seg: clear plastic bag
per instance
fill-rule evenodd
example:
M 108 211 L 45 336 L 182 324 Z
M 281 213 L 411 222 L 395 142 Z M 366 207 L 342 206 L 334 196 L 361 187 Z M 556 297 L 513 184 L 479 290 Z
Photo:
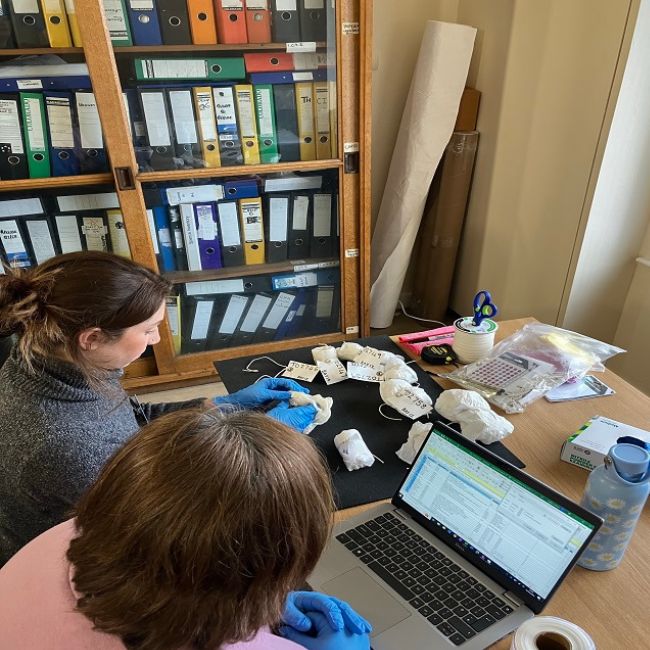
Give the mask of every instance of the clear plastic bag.
M 462 387 L 477 391 L 491 403 L 509 413 L 522 413 L 526 406 L 540 398 L 548 391 L 571 379 L 579 379 L 590 371 L 604 371 L 603 361 L 625 350 L 571 331 L 540 323 L 532 323 L 527 325 L 495 346 L 488 357 L 458 369 L 445 376 Z

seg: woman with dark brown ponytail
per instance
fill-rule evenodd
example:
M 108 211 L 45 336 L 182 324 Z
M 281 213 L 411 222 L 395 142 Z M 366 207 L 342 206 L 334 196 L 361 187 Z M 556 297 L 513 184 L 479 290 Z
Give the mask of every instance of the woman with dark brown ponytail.
M 29 540 L 64 520 L 69 510 L 96 478 L 107 459 L 145 423 L 167 412 L 205 404 L 205 399 L 173 404 L 133 404 L 119 384 L 124 367 L 139 357 L 147 346 L 159 342 L 158 326 L 164 318 L 170 283 L 150 270 L 127 259 L 99 252 L 82 252 L 57 256 L 30 270 L 7 269 L 0 277 L 0 337 L 15 333 L 19 339 L 0 371 L 0 567 Z M 272 400 L 288 400 L 290 390 L 306 391 L 293 381 L 278 379 L 259 383 L 235 394 L 215 399 L 215 403 L 254 407 Z M 284 423 L 311 422 L 316 409 L 303 407 L 269 412 Z

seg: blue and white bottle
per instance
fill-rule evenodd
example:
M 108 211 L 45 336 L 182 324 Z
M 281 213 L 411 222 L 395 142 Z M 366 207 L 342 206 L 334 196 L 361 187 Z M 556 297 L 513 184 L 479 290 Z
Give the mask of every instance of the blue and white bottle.
M 604 464 L 593 470 L 589 476 L 581 503 L 581 505 L 602 518 L 604 523 L 577 563 L 584 568 L 601 571 L 616 568 L 621 561 L 631 538 L 650 490 L 650 453 L 641 440 L 634 444 L 623 442 L 615 444 L 609 451 Z

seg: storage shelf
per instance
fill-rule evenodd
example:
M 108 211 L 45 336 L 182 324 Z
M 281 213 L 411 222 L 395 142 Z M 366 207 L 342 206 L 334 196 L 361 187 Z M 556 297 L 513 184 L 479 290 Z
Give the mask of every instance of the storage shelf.
M 289 272 L 304 272 L 299 268 L 308 265 L 314 267 L 305 270 L 316 270 L 321 263 L 328 265 L 320 268 L 333 268 L 338 266 L 339 258 L 319 258 L 321 259 L 291 260 L 275 263 L 237 266 L 203 271 L 177 271 L 164 273 L 165 278 L 174 284 L 193 282 L 239 278 L 243 277 L 267 274 Z M 337 265 L 327 264 L 337 261 Z
M 84 186 L 100 184 L 113 184 L 113 176 L 109 173 L 100 173 L 83 175 L 24 179 L 14 180 L 0 180 L 0 192 L 19 190 L 29 190 L 46 189 L 73 186 Z
M 55 48 L 47 47 L 45 48 L 23 48 L 19 49 L 15 48 L 9 49 L 0 49 L 0 57 L 29 55 L 48 54 L 83 54 L 84 52 L 83 48 L 73 47 L 69 47 Z
M 244 165 L 198 169 L 192 168 L 176 170 L 145 172 L 140 172 L 137 177 L 140 182 L 147 182 L 173 180 L 184 180 L 188 179 L 262 174 L 299 171 L 314 171 L 340 168 L 342 164 L 341 160 L 333 159 L 328 160 L 300 161 L 285 163 L 277 163 L 257 165 Z
M 144 54 L 148 53 L 155 54 L 194 52 L 225 51 L 242 51 L 269 50 L 286 51 L 286 43 L 244 43 L 242 44 L 211 44 L 197 45 L 193 44 L 173 45 L 156 45 L 146 46 L 140 45 L 117 47 L 113 48 L 116 55 L 127 54 Z M 0 57 L 46 54 L 83 54 L 85 49 L 78 47 L 65 47 L 59 48 L 46 47 L 42 48 L 24 48 L 0 49 Z M 327 42 L 316 42 L 317 49 L 326 49 Z
M 196 45 L 192 44 L 176 45 L 127 46 L 121 47 L 115 47 L 114 51 L 116 55 L 125 54 L 158 53 L 163 54 L 172 53 L 195 52 L 218 51 L 229 51 L 272 50 L 286 51 L 286 43 L 245 43 L 241 44 L 214 44 Z M 323 42 L 316 42 L 317 49 L 323 49 L 327 47 L 327 43 Z

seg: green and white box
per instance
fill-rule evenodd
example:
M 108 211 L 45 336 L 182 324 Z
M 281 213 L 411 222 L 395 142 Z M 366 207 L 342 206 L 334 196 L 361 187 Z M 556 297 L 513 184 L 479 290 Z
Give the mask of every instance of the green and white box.
M 604 458 L 618 439 L 624 436 L 630 436 L 639 438 L 650 444 L 650 432 L 601 416 L 595 416 L 588 421 L 575 433 L 570 435 L 562 446 L 561 459 L 565 461 L 590 471 L 604 462 Z

